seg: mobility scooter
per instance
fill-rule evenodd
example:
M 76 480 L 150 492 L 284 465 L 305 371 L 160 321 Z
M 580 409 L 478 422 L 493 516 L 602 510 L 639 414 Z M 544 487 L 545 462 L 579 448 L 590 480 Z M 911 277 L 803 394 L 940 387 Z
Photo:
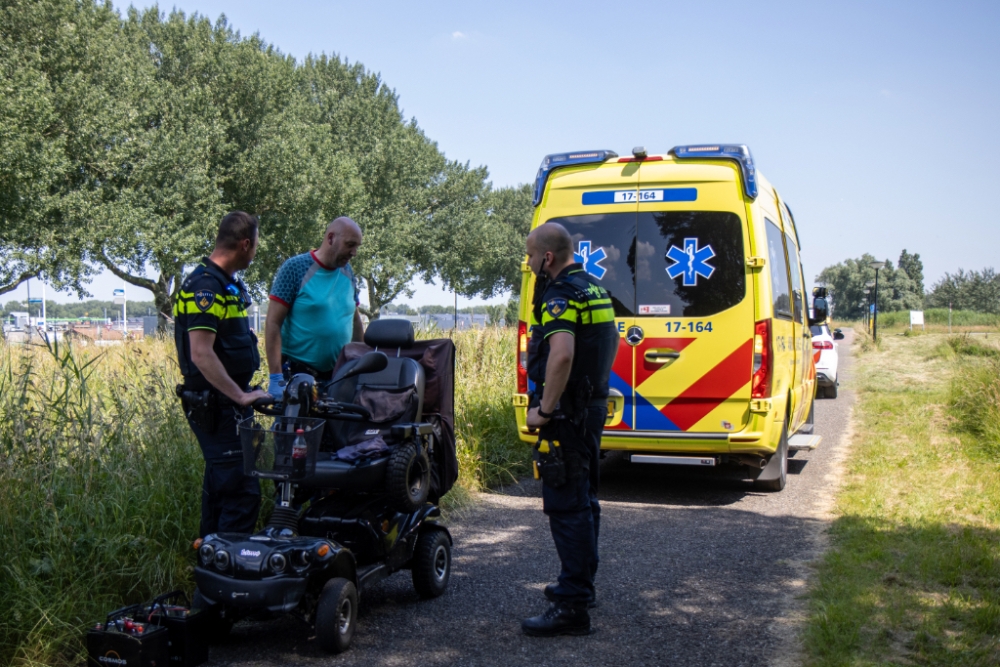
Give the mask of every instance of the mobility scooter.
M 315 626 L 318 643 L 331 653 L 348 649 L 355 630 L 359 598 L 365 588 L 399 570 L 410 568 L 415 589 L 425 599 L 444 594 L 450 577 L 452 539 L 435 504 L 457 479 L 453 420 L 454 344 L 450 339 L 415 341 L 412 325 L 404 320 L 373 320 L 362 342 L 346 345 L 330 382 L 318 382 L 309 373 L 292 376 L 278 405 L 254 405 L 261 414 L 239 423 L 246 473 L 275 481 L 277 499 L 267 527 L 253 535 L 220 533 L 208 535 L 197 545 L 196 600 L 216 613 L 215 630 L 225 634 L 239 618 L 291 612 Z

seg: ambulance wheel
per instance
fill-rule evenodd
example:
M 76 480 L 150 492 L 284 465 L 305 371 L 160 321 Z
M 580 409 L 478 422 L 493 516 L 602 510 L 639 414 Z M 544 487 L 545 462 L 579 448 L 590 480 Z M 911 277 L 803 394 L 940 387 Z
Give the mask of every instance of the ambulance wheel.
M 210 643 L 216 642 L 223 639 L 229 635 L 234 625 L 235 621 L 221 604 L 209 604 L 196 587 L 192 598 L 192 608 L 202 610 L 204 621 L 199 625 L 203 630 L 205 639 Z
M 754 483 L 756 488 L 764 491 L 777 492 L 783 490 L 787 481 L 788 455 L 788 438 L 787 423 L 783 423 L 781 435 L 777 451 L 772 456 Z
M 420 532 L 415 548 L 411 567 L 414 588 L 422 598 L 433 598 L 442 595 L 445 591 L 449 582 L 451 561 L 450 541 L 447 534 L 443 531 L 438 529 L 431 529 Z
M 412 512 L 423 506 L 427 500 L 430 488 L 430 465 L 426 454 L 423 450 L 418 454 L 416 447 L 413 443 L 404 443 L 396 447 L 390 457 L 386 474 L 386 491 L 395 507 L 403 512 Z
M 356 626 L 358 609 L 358 594 L 353 583 L 344 578 L 334 577 L 326 583 L 321 593 L 317 607 L 315 625 L 317 639 L 321 647 L 328 652 L 337 653 L 343 652 L 350 646 Z

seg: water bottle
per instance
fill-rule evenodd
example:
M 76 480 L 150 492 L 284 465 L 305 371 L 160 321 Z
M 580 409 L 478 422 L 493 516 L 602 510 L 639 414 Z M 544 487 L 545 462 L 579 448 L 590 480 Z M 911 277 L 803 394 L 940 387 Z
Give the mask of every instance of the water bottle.
M 292 477 L 299 479 L 305 476 L 306 470 L 306 464 L 308 452 L 308 448 L 304 436 L 304 430 L 300 428 L 296 430 L 296 436 L 293 442 L 292 453 Z

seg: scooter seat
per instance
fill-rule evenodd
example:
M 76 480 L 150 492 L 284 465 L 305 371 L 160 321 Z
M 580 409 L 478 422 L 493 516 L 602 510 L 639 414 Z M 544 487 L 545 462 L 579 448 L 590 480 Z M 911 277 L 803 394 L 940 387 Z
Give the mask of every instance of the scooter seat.
M 383 485 L 389 457 L 389 451 L 376 458 L 366 458 L 353 461 L 344 461 L 337 458 L 335 453 L 320 452 L 313 475 L 301 482 L 300 486 L 311 488 L 337 489 L 349 491 L 377 491 Z

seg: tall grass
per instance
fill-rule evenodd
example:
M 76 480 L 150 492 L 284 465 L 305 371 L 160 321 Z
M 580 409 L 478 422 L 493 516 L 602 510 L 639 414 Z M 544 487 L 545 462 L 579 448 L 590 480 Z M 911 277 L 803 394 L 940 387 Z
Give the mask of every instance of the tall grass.
M 5 550 L 0 566 L 0 665 L 65 665 L 81 663 L 84 630 L 110 610 L 176 588 L 192 589 L 190 542 L 197 536 L 203 461 L 172 389 L 179 378 L 172 341 L 148 339 L 106 349 L 0 345 L 0 544 Z M 527 470 L 529 449 L 518 441 L 511 400 L 514 383 L 514 331 L 489 328 L 453 334 L 457 349 L 456 388 L 456 430 L 460 468 L 459 482 L 442 504 L 453 507 L 469 502 L 472 492 L 509 481 Z
M 1000 346 L 966 336 L 955 336 L 948 339 L 947 346 L 955 352 L 957 368 L 950 382 L 948 406 L 957 429 L 972 436 L 982 450 L 1000 462 Z
M 460 485 L 467 490 L 477 490 L 512 482 L 530 469 L 530 448 L 519 442 L 512 403 L 515 384 L 515 359 L 516 330 L 512 328 L 487 327 L 483 329 L 459 332 L 454 335 L 456 346 L 456 433 L 460 466 Z
M 81 646 L 82 628 L 113 608 L 188 583 L 186 546 L 196 536 L 201 472 L 201 456 L 173 395 L 175 365 L 164 341 L 147 341 L 99 351 L 93 349 L 0 347 L 0 538 L 5 554 L 0 571 L 0 607 L 5 621 L 0 624 L 0 663 L 29 665 L 76 662 Z

